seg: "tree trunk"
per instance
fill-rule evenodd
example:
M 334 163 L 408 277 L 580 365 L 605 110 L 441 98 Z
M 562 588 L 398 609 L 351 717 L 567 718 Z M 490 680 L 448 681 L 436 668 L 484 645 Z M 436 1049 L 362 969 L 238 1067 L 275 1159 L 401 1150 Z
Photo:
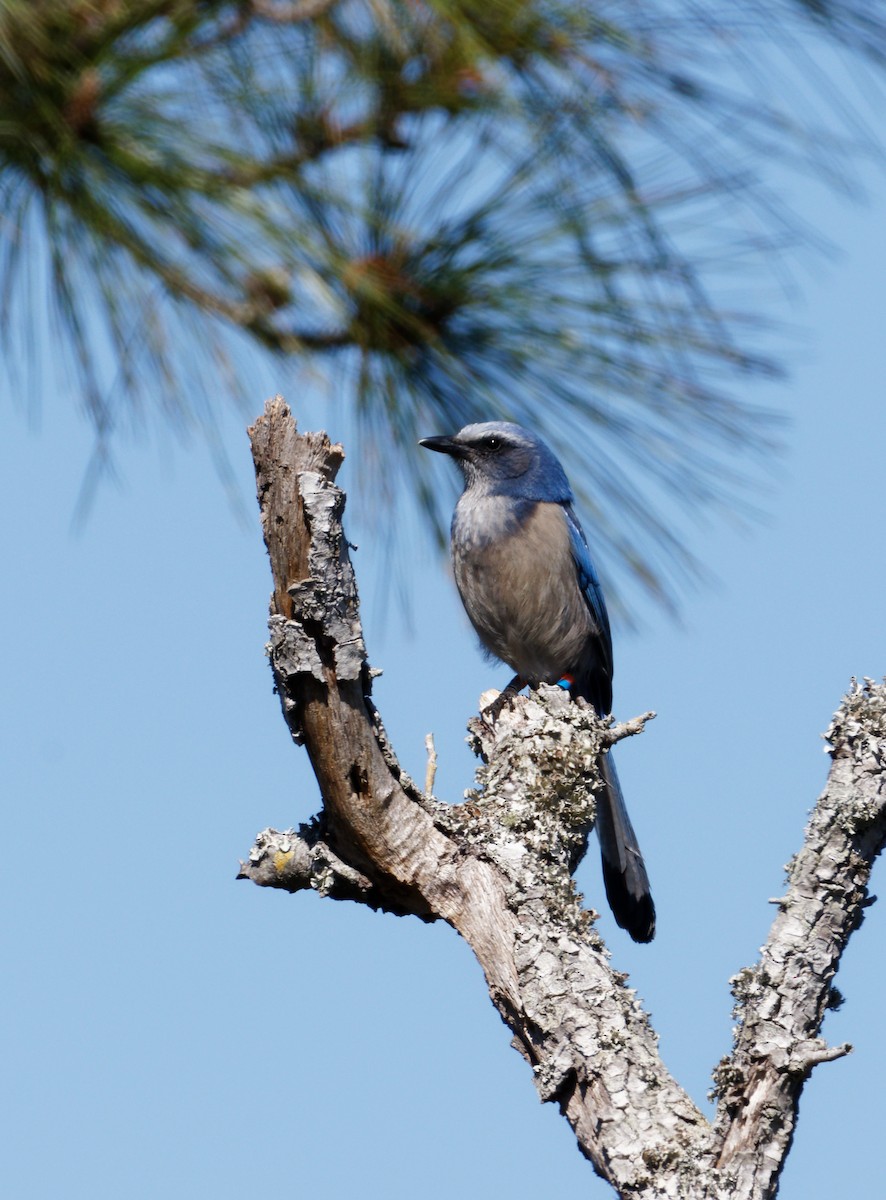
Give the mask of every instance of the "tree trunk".
M 270 658 L 285 717 L 295 741 L 305 745 L 320 786 L 324 809 L 308 826 L 260 833 L 239 875 L 264 886 L 315 891 L 428 921 L 445 920 L 468 941 L 483 969 L 491 998 L 532 1070 L 541 1099 L 558 1103 L 586 1156 L 620 1196 L 720 1200 L 761 1200 L 774 1195 L 793 1133 L 800 1091 L 814 1065 L 849 1052 L 850 1046 L 829 1047 L 818 1037 L 841 953 L 863 918 L 870 870 L 886 839 L 886 688 L 865 680 L 846 696 L 827 734 L 833 762 L 759 961 L 732 979 L 738 1021 L 734 1047 L 714 1071 L 718 1108 L 709 1123 L 663 1066 L 648 1016 L 615 970 L 572 881 L 595 819 L 596 760 L 601 749 L 641 731 L 650 714 L 614 727 L 558 688 L 540 688 L 502 711 L 493 725 L 476 718 L 469 725 L 481 764 L 476 789 L 465 803 L 449 806 L 422 792 L 399 766 L 370 696 L 372 675 L 363 645 L 355 580 L 341 523 L 345 497 L 333 482 L 344 453 L 323 434 L 298 435 L 288 407 L 277 397 L 251 430 L 263 529 L 272 567 Z

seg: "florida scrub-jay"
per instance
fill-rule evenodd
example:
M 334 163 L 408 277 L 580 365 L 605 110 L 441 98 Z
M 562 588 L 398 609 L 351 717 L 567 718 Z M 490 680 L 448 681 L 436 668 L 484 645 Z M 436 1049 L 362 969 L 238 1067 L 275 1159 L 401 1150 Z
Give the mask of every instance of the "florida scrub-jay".
M 455 435 L 422 439 L 421 446 L 450 455 L 462 471 L 465 487 L 454 512 L 451 531 L 451 554 L 457 586 L 469 618 L 485 649 L 515 670 L 520 686 L 569 681 L 571 695 L 586 698 L 601 716 L 610 713 L 612 702 L 612 642 L 606 606 L 585 536 L 572 508 L 573 495 L 560 462 L 540 438 L 524 428 L 506 421 L 468 425 Z M 597 798 L 597 824 L 607 897 L 617 923 L 637 942 L 651 942 L 655 931 L 655 912 L 644 863 L 624 801 L 610 752 L 598 759 L 605 787 Z

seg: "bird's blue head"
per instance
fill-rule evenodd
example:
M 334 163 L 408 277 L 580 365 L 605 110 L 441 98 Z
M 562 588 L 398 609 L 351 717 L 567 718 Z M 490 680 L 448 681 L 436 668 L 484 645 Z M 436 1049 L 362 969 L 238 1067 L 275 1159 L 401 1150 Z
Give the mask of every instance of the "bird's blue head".
M 466 489 L 473 493 L 508 496 L 520 499 L 563 503 L 572 500 L 572 492 L 561 464 L 549 447 L 536 435 L 519 425 L 508 422 L 484 422 L 466 426 L 454 435 L 422 439 L 419 445 L 451 456 L 463 473 Z

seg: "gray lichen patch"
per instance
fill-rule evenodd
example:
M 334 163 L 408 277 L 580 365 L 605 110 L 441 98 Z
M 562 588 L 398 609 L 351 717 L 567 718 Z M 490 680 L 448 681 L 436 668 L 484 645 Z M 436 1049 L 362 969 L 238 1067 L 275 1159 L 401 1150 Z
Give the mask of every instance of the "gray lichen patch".
M 475 785 L 462 805 L 437 813 L 437 825 L 497 865 L 512 885 L 512 902 L 525 903 L 535 895 L 544 895 L 549 919 L 556 919 L 587 936 L 591 920 L 571 877 L 582 857 L 596 817 L 595 791 L 602 783 L 596 763 L 606 743 L 607 726 L 586 703 L 573 701 L 559 687 L 542 687 L 527 696 L 519 696 L 500 712 L 494 724 L 479 717 L 468 723 L 474 745 L 483 762 L 477 771 Z
M 870 757 L 878 764 L 882 766 L 883 741 L 886 736 L 886 684 L 879 684 L 867 677 L 860 683 L 853 678 L 851 687 L 833 718 L 824 736 L 835 756 L 849 753 L 860 759 Z

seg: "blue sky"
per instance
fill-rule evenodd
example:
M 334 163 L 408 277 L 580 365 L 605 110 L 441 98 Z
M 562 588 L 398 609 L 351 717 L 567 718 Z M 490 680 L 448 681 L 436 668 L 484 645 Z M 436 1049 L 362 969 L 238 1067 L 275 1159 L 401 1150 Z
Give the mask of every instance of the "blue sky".
M 91 445 L 88 429 L 64 404 L 45 398 L 38 430 L 7 400 L 0 454 L 4 585 L 0 593 L 0 753 L 4 782 L 0 1023 L 8 1036 L 0 1098 L 5 1193 L 20 1200 L 231 1198 L 270 1188 L 295 1196 L 358 1192 L 366 1200 L 559 1194 L 607 1196 L 554 1108 L 538 1104 L 528 1068 L 511 1047 L 468 950 L 451 931 L 306 896 L 291 898 L 233 881 L 237 864 L 260 827 L 293 825 L 316 811 L 319 796 L 304 753 L 290 746 L 263 654 L 269 578 L 252 498 L 251 466 L 241 417 L 227 416 L 221 432 L 246 502 L 247 522 L 237 519 L 204 452 L 161 444 L 124 450 L 124 486 L 102 488 L 84 529 L 72 532 L 72 517 Z M 659 719 L 618 753 L 623 785 L 648 859 L 660 920 L 656 942 L 637 948 L 603 916 L 615 966 L 629 971 L 660 1032 L 664 1060 L 700 1103 L 730 1036 L 728 976 L 754 960 L 773 913 L 770 905 L 828 767 L 819 736 L 852 676 L 884 674 L 884 308 L 886 187 L 864 208 L 810 190 L 801 205 L 841 253 L 803 280 L 803 301 L 783 299 L 780 314 L 807 333 L 790 347 L 791 380 L 753 391 L 790 415 L 789 448 L 765 502 L 769 518 L 748 530 L 718 519 L 700 526 L 693 548 L 719 582 L 686 598 L 680 626 L 654 614 L 638 635 L 616 630 L 616 713 L 623 718 L 654 707 Z M 463 727 L 484 687 L 503 684 L 508 673 L 482 662 L 444 569 L 429 556 L 415 554 L 413 621 L 377 602 L 378 541 L 363 530 L 357 560 L 370 658 L 385 670 L 375 694 L 403 764 L 422 774 L 424 733 L 433 729 L 441 757 L 438 794 L 456 800 L 472 780 Z M 836 980 L 847 1002 L 826 1020 L 826 1037 L 855 1044 L 853 1056 L 819 1068 L 807 1086 L 780 1197 L 791 1200 L 869 1193 L 880 1177 L 886 918 L 876 905 L 855 937 Z M 285 371 L 277 383 L 307 428 L 322 417 L 319 404 Z M 595 853 L 579 872 L 590 904 L 601 897 Z M 257 414 L 266 394 L 259 389 L 246 407 Z

